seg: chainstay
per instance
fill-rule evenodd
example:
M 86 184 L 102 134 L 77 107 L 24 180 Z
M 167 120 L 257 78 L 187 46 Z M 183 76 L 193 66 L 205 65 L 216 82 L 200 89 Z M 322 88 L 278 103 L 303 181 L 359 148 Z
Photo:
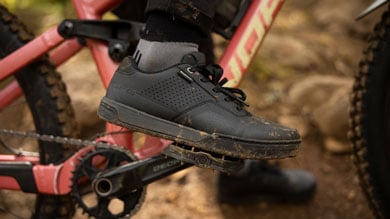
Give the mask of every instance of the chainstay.
M 77 149 L 80 149 L 87 146 L 111 147 L 119 147 L 118 145 L 104 142 L 100 142 L 89 140 L 79 139 L 60 136 L 51 135 L 43 134 L 39 134 L 34 132 L 30 132 L 18 131 L 6 129 L 0 129 L 0 136 L 9 136 L 21 138 L 26 138 L 38 140 L 48 142 L 73 145 L 77 147 Z

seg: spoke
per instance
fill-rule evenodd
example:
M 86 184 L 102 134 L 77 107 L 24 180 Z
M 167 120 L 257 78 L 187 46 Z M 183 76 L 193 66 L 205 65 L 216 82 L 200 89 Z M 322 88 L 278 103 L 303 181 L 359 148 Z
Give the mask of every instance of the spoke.
M 110 211 L 109 213 L 108 206 L 110 202 L 110 200 L 108 199 L 102 198 L 104 199 L 100 199 L 99 198 L 97 207 L 98 209 L 97 208 L 98 215 L 99 215 L 104 218 L 105 217 L 113 216 L 112 215 Z
M 82 173 L 86 174 L 84 175 L 90 178 L 91 179 L 93 179 L 97 173 L 99 171 L 94 168 L 90 166 L 85 165 L 84 167 L 83 165 L 82 172 Z
M 87 185 L 85 185 L 81 187 L 80 187 L 79 191 L 81 197 L 82 196 L 89 194 L 93 192 L 92 186 L 89 184 Z
M 135 193 L 130 194 L 118 197 L 116 197 L 124 202 L 122 203 L 125 203 L 123 212 L 127 213 L 126 214 L 130 213 L 131 210 L 134 209 L 134 208 L 139 201 L 139 198 L 140 194 L 139 194 L 135 192 Z
M 110 168 L 118 166 L 119 163 L 121 163 L 117 160 L 119 160 L 119 155 L 116 153 L 111 153 L 107 159 L 108 159 L 107 169 L 108 168 Z

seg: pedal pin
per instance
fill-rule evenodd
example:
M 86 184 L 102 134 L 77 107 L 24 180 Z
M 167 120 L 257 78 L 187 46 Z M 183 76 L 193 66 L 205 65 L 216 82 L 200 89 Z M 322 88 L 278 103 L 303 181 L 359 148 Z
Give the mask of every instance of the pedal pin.
M 196 162 L 200 165 L 204 166 L 208 166 L 210 162 L 210 159 L 205 155 L 200 155 L 196 157 Z

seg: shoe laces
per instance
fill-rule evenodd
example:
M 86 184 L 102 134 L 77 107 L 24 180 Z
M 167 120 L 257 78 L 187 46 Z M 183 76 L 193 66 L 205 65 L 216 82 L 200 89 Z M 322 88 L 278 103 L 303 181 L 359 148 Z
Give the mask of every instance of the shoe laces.
M 225 99 L 227 101 L 233 101 L 240 106 L 236 109 L 241 110 L 244 106 L 248 107 L 250 105 L 245 102 L 246 98 L 246 94 L 240 89 L 237 88 L 223 87 L 228 81 L 228 79 L 226 78 L 222 78 L 223 74 L 223 70 L 219 65 L 215 64 L 212 64 L 208 65 L 201 65 L 190 68 L 192 69 L 190 70 L 197 71 L 210 80 L 215 86 L 213 89 L 214 92 L 221 92 L 227 96 Z

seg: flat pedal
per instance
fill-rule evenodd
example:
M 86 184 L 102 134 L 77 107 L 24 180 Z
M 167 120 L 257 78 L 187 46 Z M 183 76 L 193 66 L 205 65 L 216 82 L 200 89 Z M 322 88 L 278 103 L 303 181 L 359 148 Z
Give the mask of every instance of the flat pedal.
M 207 168 L 217 170 L 223 172 L 232 173 L 237 171 L 244 167 L 244 163 L 242 159 L 234 158 L 227 156 L 202 150 L 197 148 L 183 145 L 175 145 L 171 144 L 165 148 L 162 152 L 163 154 L 181 161 L 192 164 L 199 167 L 203 168 Z

